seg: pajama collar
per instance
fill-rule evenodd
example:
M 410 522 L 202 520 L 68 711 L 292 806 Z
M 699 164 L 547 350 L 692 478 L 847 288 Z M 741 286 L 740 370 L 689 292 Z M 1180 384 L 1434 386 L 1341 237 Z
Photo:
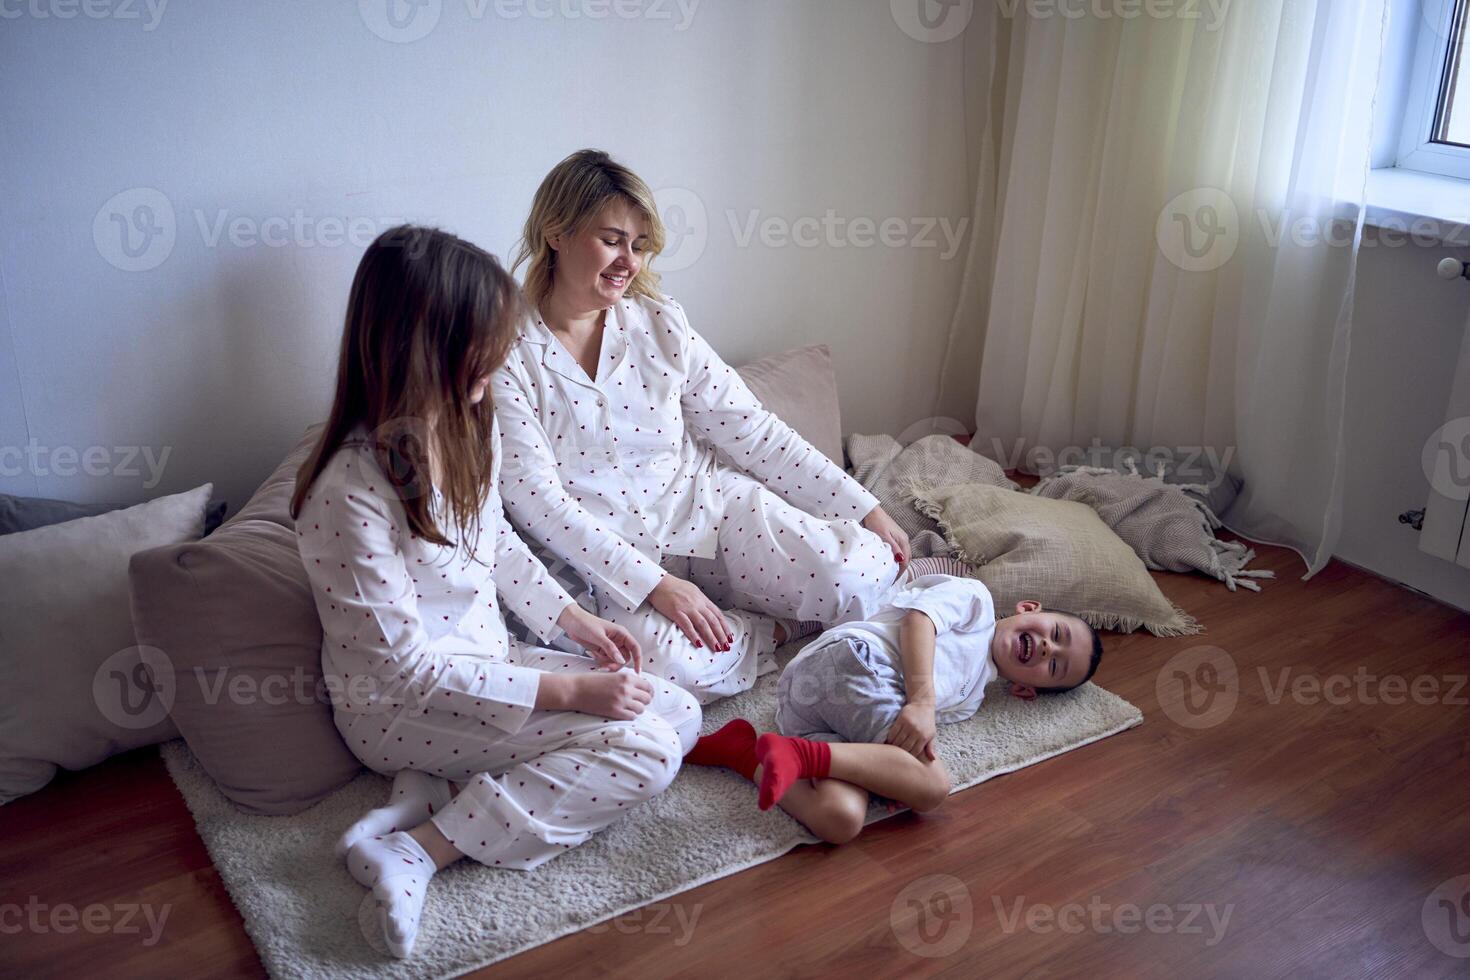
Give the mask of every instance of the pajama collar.
M 573 383 L 594 389 L 623 366 L 628 354 L 627 325 L 625 321 L 633 307 L 628 302 L 620 302 L 607 309 L 596 378 L 590 380 L 581 366 L 539 317 L 530 319 L 523 326 L 520 339 L 524 342 L 541 348 L 539 362 L 550 371 Z

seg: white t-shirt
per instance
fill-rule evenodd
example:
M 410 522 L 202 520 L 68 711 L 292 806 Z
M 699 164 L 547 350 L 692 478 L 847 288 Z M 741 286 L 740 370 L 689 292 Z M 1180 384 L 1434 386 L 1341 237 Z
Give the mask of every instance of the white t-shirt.
M 828 629 L 813 643 L 824 645 L 834 639 L 855 635 L 867 642 L 874 653 L 888 656 L 898 673 L 902 675 L 900 636 L 902 620 L 909 610 L 921 611 L 933 622 L 936 633 L 933 671 L 937 723 L 946 724 L 962 721 L 974 714 L 982 702 L 986 685 L 999 676 L 990 652 L 996 624 L 994 602 L 987 588 L 978 580 L 931 573 L 897 585 L 860 619 L 850 620 Z

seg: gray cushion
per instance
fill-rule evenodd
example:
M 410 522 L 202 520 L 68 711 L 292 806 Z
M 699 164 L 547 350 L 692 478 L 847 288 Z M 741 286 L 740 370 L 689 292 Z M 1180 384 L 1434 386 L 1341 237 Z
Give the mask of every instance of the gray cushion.
M 212 487 L 207 484 L 189 492 L 167 496 L 131 507 L 0 537 L 0 673 L 5 679 L 4 711 L 0 715 L 0 803 L 37 790 L 52 778 L 57 767 L 81 770 L 117 753 L 175 737 L 178 732 L 167 715 L 171 676 L 162 675 L 136 638 L 129 606 L 128 563 L 137 552 L 199 538 Z
M 99 515 L 123 508 L 130 505 L 113 503 L 95 504 L 82 504 L 61 500 L 0 494 L 0 535 L 21 532 L 86 517 Z M 204 534 L 208 535 L 222 523 L 228 506 L 226 501 L 212 501 L 205 514 Z

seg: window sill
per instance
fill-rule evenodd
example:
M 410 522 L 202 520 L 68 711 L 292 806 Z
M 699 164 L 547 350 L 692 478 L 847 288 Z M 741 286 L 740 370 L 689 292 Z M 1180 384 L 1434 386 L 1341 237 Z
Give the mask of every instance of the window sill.
M 1459 247 L 1470 246 L 1470 181 L 1398 168 L 1380 168 L 1371 171 L 1367 182 L 1365 224 L 1386 231 L 1437 241 L 1446 246 Z

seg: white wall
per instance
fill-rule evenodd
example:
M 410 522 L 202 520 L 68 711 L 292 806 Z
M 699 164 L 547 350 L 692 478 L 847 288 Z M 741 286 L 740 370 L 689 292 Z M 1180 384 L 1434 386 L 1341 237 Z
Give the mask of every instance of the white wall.
M 439 19 L 421 40 L 393 44 L 368 29 L 384 2 L 167 2 L 155 26 L 146 1 L 88 9 L 141 15 L 95 19 L 63 0 L 6 0 L 0 10 L 0 452 L 0 491 L 125 503 L 211 481 L 236 509 L 309 423 L 325 415 L 347 287 L 363 244 L 320 245 L 353 218 L 373 232 L 400 218 L 436 223 L 507 255 L 538 181 L 555 161 L 582 145 L 607 148 L 671 198 L 703 205 L 706 248 L 695 263 L 664 278 L 696 324 L 732 363 L 802 343 L 829 343 L 836 354 L 847 431 L 896 431 L 928 413 L 964 254 L 942 259 L 946 246 L 852 247 L 739 244 L 733 229 L 758 216 L 961 220 L 969 212 L 959 43 L 921 44 L 898 29 L 886 2 L 699 0 L 534 0 L 538 18 L 516 0 L 430 0 L 422 14 Z M 156 268 L 127 272 L 113 211 L 130 218 L 142 192 L 104 209 L 117 193 L 150 187 L 175 213 L 173 250 L 155 238 Z M 120 469 L 134 445 L 167 459 L 156 487 L 140 458 L 132 475 L 89 476 L 55 449 L 93 450 L 92 468 Z M 226 232 L 210 244 L 221 218 L 286 236 L 280 248 Z M 961 391 L 947 411 L 968 418 L 973 395 Z M 623 21 L 615 8 L 649 14 Z
M 956 42 L 922 44 L 897 29 L 885 2 L 700 0 L 688 22 L 674 0 L 660 0 L 643 19 L 539 18 L 492 0 L 442 0 L 434 30 L 409 44 L 376 37 L 355 3 L 167 3 L 155 25 L 142 0 L 123 9 L 139 19 L 35 16 L 69 9 L 53 0 L 6 1 L 0 27 L 0 491 L 125 503 L 211 481 L 237 508 L 309 423 L 325 414 L 345 294 L 361 245 L 307 245 L 347 218 L 376 229 L 397 218 L 439 223 L 505 255 L 541 175 L 568 151 L 591 144 L 617 153 L 675 202 L 697 200 L 705 210 L 703 254 L 664 281 L 732 362 L 797 344 L 825 342 L 835 349 L 847 431 L 896 431 L 927 414 L 964 256 L 936 247 L 739 246 L 736 233 L 752 216 L 963 219 L 974 191 L 966 167 L 961 44 L 981 46 L 976 23 Z M 1470 287 L 1433 278 L 1434 250 L 1365 248 L 1361 264 L 1348 422 L 1351 454 L 1341 557 L 1470 609 L 1470 573 L 1422 554 L 1398 513 L 1423 505 L 1422 442 L 1442 421 L 1452 366 L 1470 304 Z M 176 243 L 156 268 L 128 273 L 108 263 L 119 241 L 103 204 L 129 188 L 156 188 L 175 210 Z M 283 246 L 205 240 L 223 215 L 257 228 L 269 219 L 305 218 L 306 234 Z M 952 383 L 942 413 L 973 419 L 973 389 Z M 95 469 L 133 471 L 92 477 L 56 449 L 88 450 Z M 598 0 L 556 0 L 575 12 L 596 13 Z M 697 233 L 673 257 L 681 265 L 700 244 Z M 961 344 L 957 364 L 979 357 Z M 162 479 L 145 487 L 162 457 Z

